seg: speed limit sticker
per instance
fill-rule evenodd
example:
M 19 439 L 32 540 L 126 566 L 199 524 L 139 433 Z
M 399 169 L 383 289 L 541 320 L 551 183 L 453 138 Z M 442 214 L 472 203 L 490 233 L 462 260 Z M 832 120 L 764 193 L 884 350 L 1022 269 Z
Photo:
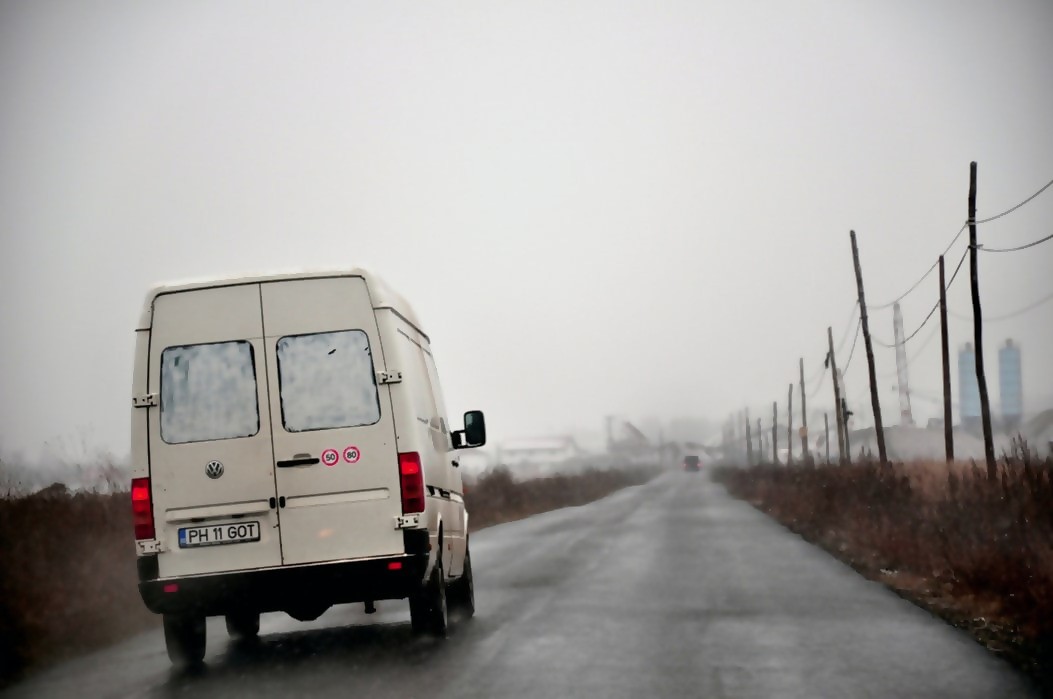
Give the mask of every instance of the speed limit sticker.
M 357 463 L 361 456 L 360 451 L 357 446 L 348 446 L 343 451 L 343 458 L 348 463 Z
M 339 453 L 334 449 L 330 449 L 323 450 L 321 457 L 322 462 L 327 466 L 331 467 L 337 464 L 339 460 Z

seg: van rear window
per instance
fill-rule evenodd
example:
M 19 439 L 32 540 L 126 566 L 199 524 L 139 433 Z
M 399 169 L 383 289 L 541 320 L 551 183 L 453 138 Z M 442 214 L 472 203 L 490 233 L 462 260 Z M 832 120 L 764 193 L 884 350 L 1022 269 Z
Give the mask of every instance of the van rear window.
M 254 355 L 252 345 L 245 341 L 170 347 L 161 352 L 160 421 L 162 439 L 169 444 L 185 443 L 253 436 L 260 430 Z
M 380 405 L 369 341 L 366 333 L 359 329 L 315 334 L 283 337 L 276 343 L 283 426 L 290 432 L 352 427 L 374 424 L 380 420 Z

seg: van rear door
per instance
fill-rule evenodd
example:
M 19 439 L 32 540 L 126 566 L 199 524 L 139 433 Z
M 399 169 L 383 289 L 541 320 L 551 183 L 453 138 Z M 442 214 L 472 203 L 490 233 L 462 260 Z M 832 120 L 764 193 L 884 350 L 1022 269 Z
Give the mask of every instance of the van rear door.
M 261 292 L 277 489 L 280 503 L 282 558 L 285 565 L 397 554 L 405 551 L 401 531 L 396 528 L 396 518 L 402 513 L 397 455 L 389 386 L 380 382 L 377 373 L 386 370 L 378 328 L 366 282 L 361 276 L 289 280 L 262 283 Z
M 259 285 L 249 284 L 161 294 L 154 301 L 150 341 L 148 390 L 159 394 L 158 408 L 148 410 L 150 471 L 157 537 L 163 546 L 158 561 L 161 578 L 281 565 L 277 510 L 270 507 L 275 491 Z

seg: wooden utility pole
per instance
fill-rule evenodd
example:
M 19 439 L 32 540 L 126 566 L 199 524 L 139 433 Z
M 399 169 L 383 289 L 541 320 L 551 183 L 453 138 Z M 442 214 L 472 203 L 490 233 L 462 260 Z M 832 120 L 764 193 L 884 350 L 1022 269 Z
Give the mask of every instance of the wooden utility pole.
M 761 419 L 758 417 L 756 421 L 757 447 L 757 459 L 758 463 L 762 462 L 765 450 L 763 444 L 764 437 L 761 426 Z
M 799 371 L 801 407 L 802 426 L 800 435 L 802 451 L 802 459 L 806 464 L 810 459 L 810 451 L 808 441 L 807 410 L 804 371 L 804 360 L 802 356 L 799 361 Z
M 838 448 L 839 462 L 843 463 L 845 456 L 845 431 L 842 419 L 842 402 L 836 364 L 835 352 L 832 337 L 832 328 L 828 325 L 828 339 L 829 347 L 828 362 L 831 373 L 834 393 L 835 404 L 835 417 L 838 440 Z
M 864 293 L 864 288 L 855 230 L 850 232 L 851 244 L 857 285 L 861 324 L 868 364 L 872 408 L 874 416 L 875 429 L 880 461 L 882 465 L 887 465 L 887 457 L 878 392 L 874 357 L 871 338 L 869 331 L 867 310 Z
M 954 459 L 953 426 L 953 420 L 951 404 L 951 385 L 948 328 L 948 319 L 946 299 L 945 264 L 942 254 L 939 258 L 939 269 L 940 299 L 939 303 L 941 327 L 942 353 L 943 402 L 944 414 L 944 429 L 946 461 L 950 464 Z
M 826 463 L 829 464 L 830 462 L 830 431 L 828 417 L 828 413 L 824 412 L 825 441 Z
M 989 402 L 984 366 L 982 338 L 982 318 L 978 282 L 978 253 L 975 217 L 976 216 L 977 162 L 970 163 L 970 184 L 968 202 L 968 218 L 970 242 L 970 270 L 974 333 L 975 364 L 981 408 L 981 414 L 984 438 L 988 478 L 993 481 L 997 476 Z
M 772 464 L 778 464 L 777 443 L 777 421 L 778 415 L 777 406 L 777 402 L 773 402 L 772 406 L 773 410 L 773 419 L 771 440 L 772 444 Z
M 789 383 L 789 388 L 787 409 L 788 413 L 787 434 L 787 443 L 788 447 L 787 464 L 790 467 L 793 463 L 793 456 L 792 452 L 793 446 L 793 430 L 792 426 L 793 422 L 793 403 L 792 399 L 793 389 L 793 383 Z
M 747 464 L 751 466 L 753 465 L 753 446 L 748 409 L 747 408 L 744 412 L 746 446 L 747 452 Z
M 848 411 L 845 397 L 842 396 L 841 401 L 841 410 L 842 420 L 844 427 L 844 458 L 846 463 L 851 464 L 851 451 L 850 438 L 848 426 Z

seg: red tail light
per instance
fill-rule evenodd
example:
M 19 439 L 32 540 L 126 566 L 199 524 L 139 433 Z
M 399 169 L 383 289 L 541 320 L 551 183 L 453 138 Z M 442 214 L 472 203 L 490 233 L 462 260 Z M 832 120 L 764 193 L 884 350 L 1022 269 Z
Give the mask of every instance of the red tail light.
M 131 494 L 134 528 L 136 540 L 146 540 L 155 538 L 155 534 L 150 483 L 150 478 L 137 478 L 132 480 L 131 489 Z
M 399 463 L 402 506 L 403 514 L 420 513 L 425 511 L 425 490 L 420 456 L 417 452 L 399 453 Z

